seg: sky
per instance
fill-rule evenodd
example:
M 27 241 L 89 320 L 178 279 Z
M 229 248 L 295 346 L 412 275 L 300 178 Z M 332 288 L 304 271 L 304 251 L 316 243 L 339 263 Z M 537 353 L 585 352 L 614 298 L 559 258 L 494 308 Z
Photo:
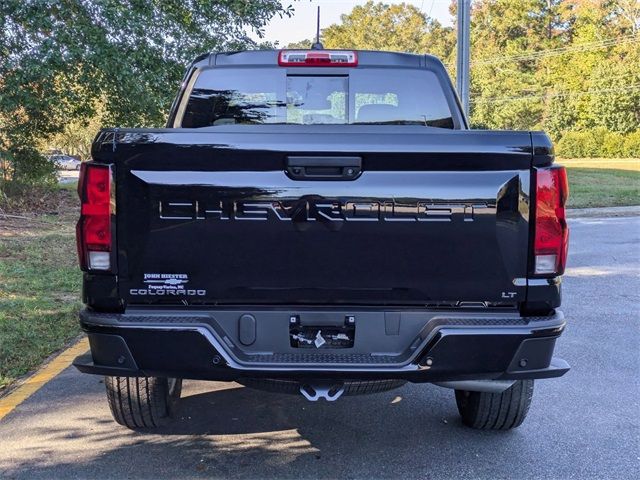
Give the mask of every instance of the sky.
M 320 28 L 325 28 L 335 23 L 339 23 L 341 14 L 349 13 L 354 6 L 364 4 L 367 0 L 280 0 L 285 6 L 292 5 L 295 9 L 293 17 L 285 17 L 281 19 L 277 16 L 269 23 L 265 29 L 266 36 L 265 40 L 272 42 L 278 42 L 279 46 L 283 47 L 292 42 L 315 37 L 316 18 L 317 6 L 321 8 Z M 426 14 L 438 20 L 444 25 L 451 26 L 453 21 L 448 10 L 451 0 L 404 0 L 404 3 L 409 3 L 420 9 Z M 403 3 L 403 0 L 384 0 L 384 3 L 391 4 Z

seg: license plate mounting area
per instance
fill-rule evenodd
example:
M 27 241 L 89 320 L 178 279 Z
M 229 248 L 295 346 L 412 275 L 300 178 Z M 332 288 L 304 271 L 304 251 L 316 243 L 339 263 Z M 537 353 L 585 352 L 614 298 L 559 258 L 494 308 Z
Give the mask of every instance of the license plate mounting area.
M 316 349 L 336 349 L 353 348 L 354 344 L 356 327 L 355 316 L 347 314 L 341 322 L 335 321 L 330 323 L 326 322 L 322 322 L 322 324 L 308 324 L 298 315 L 290 315 L 289 330 L 290 344 L 293 348 Z

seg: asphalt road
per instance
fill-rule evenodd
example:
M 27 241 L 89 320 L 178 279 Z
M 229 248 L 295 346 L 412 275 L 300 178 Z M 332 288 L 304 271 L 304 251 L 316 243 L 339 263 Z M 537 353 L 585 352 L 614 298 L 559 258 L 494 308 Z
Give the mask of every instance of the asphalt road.
M 0 478 L 191 478 L 196 477 L 295 478 L 553 478 L 638 478 L 640 463 L 640 327 L 640 218 L 572 219 L 571 254 L 564 286 L 564 309 L 570 323 L 556 351 L 574 367 L 564 378 L 537 382 L 532 409 L 522 428 L 509 432 L 479 432 L 463 427 L 458 418 L 452 391 L 433 386 L 408 385 L 392 392 L 364 397 L 348 397 L 331 404 L 325 402 L 309 403 L 301 398 L 253 391 L 239 386 L 201 382 L 186 382 L 181 417 L 161 434 L 130 432 L 112 422 L 104 396 L 104 386 L 98 377 L 84 376 L 69 367 L 0 422 Z

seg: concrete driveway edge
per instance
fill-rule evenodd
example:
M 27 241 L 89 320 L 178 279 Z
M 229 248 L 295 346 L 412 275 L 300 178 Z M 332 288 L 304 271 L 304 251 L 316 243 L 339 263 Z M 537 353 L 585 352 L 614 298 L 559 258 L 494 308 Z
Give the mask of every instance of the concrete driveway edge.
M 597 208 L 589 208 L 567 209 L 567 218 L 573 218 L 596 217 L 602 218 L 617 217 L 640 216 L 640 205 L 636 206 L 613 207 Z

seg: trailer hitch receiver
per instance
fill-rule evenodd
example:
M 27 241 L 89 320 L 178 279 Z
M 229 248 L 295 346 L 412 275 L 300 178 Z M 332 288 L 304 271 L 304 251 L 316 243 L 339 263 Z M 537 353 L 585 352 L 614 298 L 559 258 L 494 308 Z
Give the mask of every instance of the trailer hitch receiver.
M 305 398 L 310 401 L 317 401 L 321 398 L 323 398 L 327 401 L 332 402 L 341 397 L 345 390 L 344 384 L 342 383 L 315 381 L 312 383 L 305 382 L 301 384 L 300 391 Z

